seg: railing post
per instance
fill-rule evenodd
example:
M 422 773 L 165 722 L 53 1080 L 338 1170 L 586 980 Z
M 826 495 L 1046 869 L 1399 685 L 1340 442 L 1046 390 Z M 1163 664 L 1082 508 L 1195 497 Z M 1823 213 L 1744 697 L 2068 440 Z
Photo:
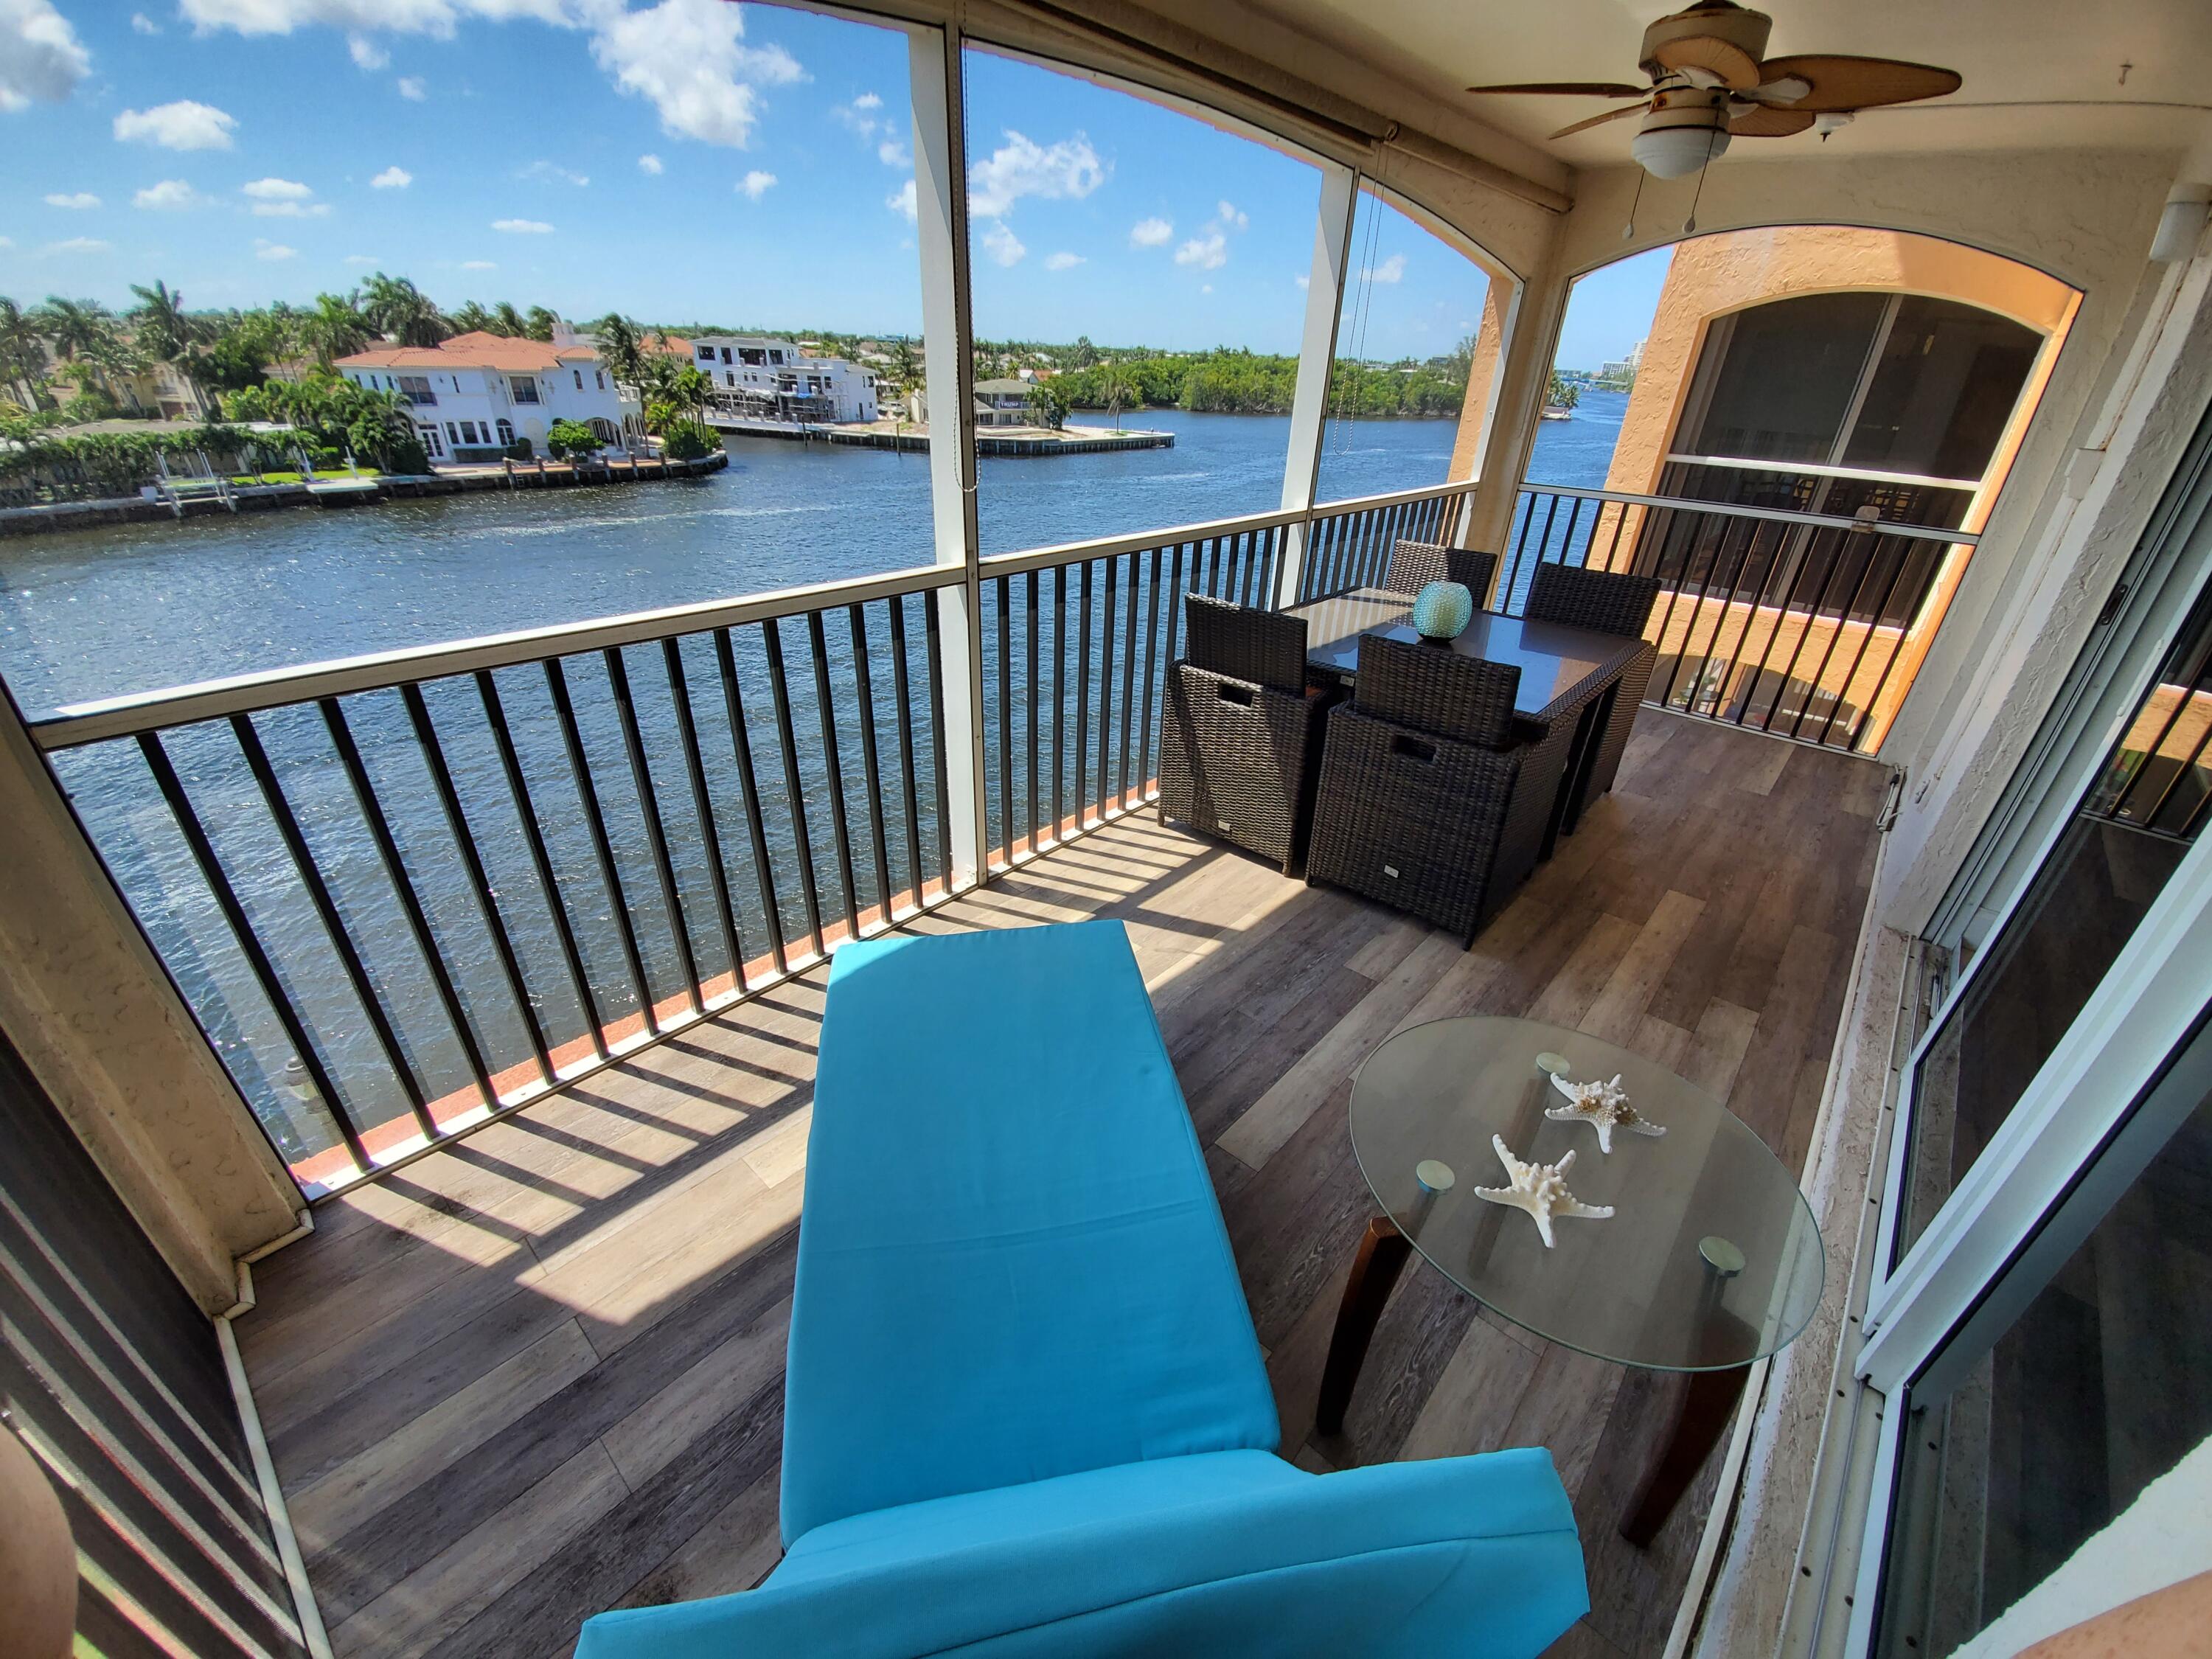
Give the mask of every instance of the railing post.
M 1361 177 L 1356 169 L 1324 162 L 1286 457 L 1281 507 L 1310 515 L 1316 492 L 1336 339 Z M 1285 528 L 1273 604 L 1279 608 L 1298 601 L 1310 520 L 1303 519 Z
M 963 572 L 961 586 L 939 591 L 949 611 L 943 629 L 945 729 L 937 735 L 946 760 L 946 805 L 955 869 L 947 872 L 948 886 L 967 886 L 982 878 L 988 868 L 981 623 L 980 545 L 976 507 L 971 323 L 961 35 L 957 28 L 915 27 L 908 33 L 915 142 L 917 236 L 921 255 L 935 562 Z

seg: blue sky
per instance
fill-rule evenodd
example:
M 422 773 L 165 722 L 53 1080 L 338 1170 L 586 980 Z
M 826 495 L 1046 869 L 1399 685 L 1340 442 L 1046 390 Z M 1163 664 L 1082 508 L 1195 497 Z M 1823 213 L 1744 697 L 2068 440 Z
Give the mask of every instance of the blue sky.
M 51 293 L 129 304 L 129 284 L 164 278 L 196 306 L 305 302 L 379 269 L 410 276 L 441 303 L 507 299 L 586 319 L 616 307 L 642 319 L 884 331 L 919 331 L 920 278 L 908 201 L 911 138 L 904 36 L 847 21 L 710 0 L 14 0 L 0 9 L 0 290 L 28 304 Z M 1304 161 L 1115 90 L 983 53 L 968 64 L 976 327 L 985 336 L 1295 350 L 1320 175 Z M 1479 270 L 1401 214 L 1364 207 L 1345 346 L 1375 359 L 1443 353 L 1480 317 Z

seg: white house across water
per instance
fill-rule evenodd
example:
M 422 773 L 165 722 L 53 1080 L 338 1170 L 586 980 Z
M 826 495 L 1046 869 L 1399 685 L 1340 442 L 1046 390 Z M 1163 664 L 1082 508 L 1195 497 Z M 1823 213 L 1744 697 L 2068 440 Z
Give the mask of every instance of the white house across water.
M 396 392 L 408 399 L 431 460 L 494 460 L 519 439 L 528 439 L 542 454 L 548 430 L 558 419 L 581 422 L 608 443 L 618 440 L 623 420 L 620 394 L 596 350 L 574 343 L 546 343 L 473 331 L 431 347 L 382 347 L 337 360 L 334 366 L 349 380 L 371 389 Z
M 765 420 L 866 422 L 877 419 L 878 403 L 875 372 L 839 358 L 805 356 L 793 340 L 755 335 L 693 336 L 690 342 L 694 362 L 714 384 L 714 401 L 726 412 Z

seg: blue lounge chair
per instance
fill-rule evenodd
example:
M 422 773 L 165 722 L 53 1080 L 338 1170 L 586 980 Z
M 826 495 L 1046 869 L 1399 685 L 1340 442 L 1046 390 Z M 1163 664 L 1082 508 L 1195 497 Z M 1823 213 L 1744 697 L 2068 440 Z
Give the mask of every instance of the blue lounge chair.
M 1273 1455 L 1279 1433 L 1271 1390 L 1206 1170 L 1124 930 L 1115 922 L 855 943 L 836 955 L 823 1027 L 789 1350 L 781 1498 L 785 1559 L 758 1589 L 702 1601 L 603 1613 L 585 1625 L 578 1659 L 904 1659 L 904 1656 L 1410 1655 L 1533 1659 L 1588 1608 L 1581 1552 L 1568 1499 L 1542 1449 L 1309 1474 Z

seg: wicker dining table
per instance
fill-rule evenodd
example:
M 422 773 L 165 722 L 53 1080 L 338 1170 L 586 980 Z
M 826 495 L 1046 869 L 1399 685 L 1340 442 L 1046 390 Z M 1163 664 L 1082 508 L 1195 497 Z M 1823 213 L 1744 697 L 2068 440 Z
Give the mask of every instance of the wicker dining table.
M 1515 705 L 1516 716 L 1548 727 L 1564 720 L 1574 722 L 1575 731 L 1543 848 L 1547 857 L 1559 836 L 1571 832 L 1585 805 L 1592 773 L 1624 672 L 1644 647 L 1644 640 L 1561 623 L 1478 611 L 1466 629 L 1443 649 L 1520 668 Z M 1364 587 L 1294 607 L 1288 612 L 1308 622 L 1308 675 L 1314 683 L 1349 690 L 1356 682 L 1359 640 L 1371 634 L 1415 642 L 1410 596 L 1386 590 Z

